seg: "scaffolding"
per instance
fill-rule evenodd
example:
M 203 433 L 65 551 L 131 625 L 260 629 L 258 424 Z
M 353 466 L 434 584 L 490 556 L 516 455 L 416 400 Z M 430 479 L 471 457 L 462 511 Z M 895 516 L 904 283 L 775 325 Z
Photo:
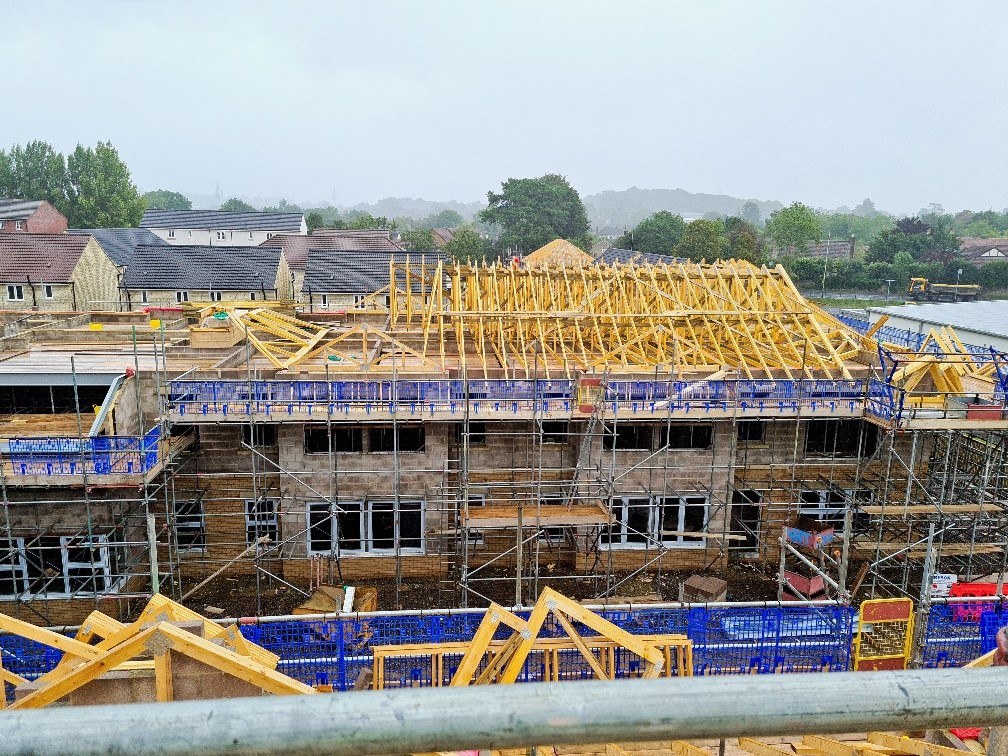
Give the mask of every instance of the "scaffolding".
M 858 331 L 800 297 L 783 271 L 741 262 L 603 265 L 448 264 L 421 259 L 390 263 L 390 284 L 334 321 L 268 307 L 225 307 L 221 321 L 241 338 L 214 350 L 193 347 L 188 326 L 201 324 L 219 305 L 191 306 L 175 320 L 149 317 L 143 349 L 152 361 L 130 384 L 141 453 L 149 453 L 142 417 L 156 422 L 158 448 L 150 466 L 129 471 L 119 489 L 108 485 L 107 470 L 85 465 L 71 475 L 86 515 L 75 536 L 44 516 L 64 500 L 24 487 L 24 470 L 0 466 L 8 549 L 2 561 L 18 576 L 21 555 L 50 533 L 123 554 L 114 570 L 91 558 L 82 587 L 115 576 L 115 588 L 92 592 L 95 606 L 112 594 L 127 607 L 159 590 L 181 601 L 210 601 L 221 584 L 237 580 L 239 613 L 283 612 L 274 597 L 307 597 L 318 582 L 383 582 L 390 607 L 533 603 L 547 586 L 601 600 L 639 592 L 650 581 L 668 594 L 690 573 L 753 572 L 774 590 L 786 527 L 839 531 L 838 549 L 817 557 L 839 586 L 828 593 L 837 598 L 919 594 L 931 572 L 955 572 L 967 580 L 1003 571 L 1008 537 L 1008 462 L 1002 406 L 1008 373 L 999 354 L 986 358 L 945 331 L 911 349 Z M 76 404 L 78 453 L 89 455 L 84 414 Z M 35 525 L 10 522 L 21 501 L 35 508 Z M 24 590 L 17 599 L 27 610 L 43 592 Z M 41 476 L 60 486 L 60 470 Z

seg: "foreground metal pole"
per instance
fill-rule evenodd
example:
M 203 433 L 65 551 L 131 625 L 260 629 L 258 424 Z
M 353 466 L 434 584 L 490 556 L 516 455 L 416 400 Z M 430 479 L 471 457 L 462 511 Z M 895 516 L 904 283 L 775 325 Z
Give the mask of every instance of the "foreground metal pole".
M 24 754 L 262 754 L 354 756 L 568 744 L 895 730 L 1008 724 L 1008 687 L 1004 668 L 985 668 L 859 673 L 767 675 L 476 686 L 111 706 L 0 711 L 0 752 Z

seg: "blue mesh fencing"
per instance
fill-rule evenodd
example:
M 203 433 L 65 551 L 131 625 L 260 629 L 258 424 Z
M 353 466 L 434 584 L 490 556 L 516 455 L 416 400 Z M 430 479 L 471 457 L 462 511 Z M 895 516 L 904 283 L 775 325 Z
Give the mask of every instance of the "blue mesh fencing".
M 994 648 L 994 636 L 999 628 L 1008 623 L 1008 607 L 992 602 L 965 601 L 934 605 L 930 608 L 926 631 L 923 637 L 921 666 L 926 668 L 953 667 L 962 666 Z

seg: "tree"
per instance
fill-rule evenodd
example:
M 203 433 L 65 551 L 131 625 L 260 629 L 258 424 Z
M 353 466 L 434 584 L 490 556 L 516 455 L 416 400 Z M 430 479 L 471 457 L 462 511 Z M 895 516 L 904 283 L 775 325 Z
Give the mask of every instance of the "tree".
M 744 260 L 757 264 L 762 264 L 766 262 L 763 252 L 760 237 L 756 229 L 745 220 L 739 217 L 732 216 L 725 220 L 725 231 L 727 236 L 728 250 L 728 256 L 733 259 Z
M 192 210 L 192 204 L 189 199 L 180 193 L 168 190 L 153 190 L 143 194 L 142 198 L 147 209 L 158 210 Z
M 434 246 L 432 233 L 430 229 L 407 230 L 401 234 L 401 239 L 408 250 L 425 251 L 433 249 Z
M 682 216 L 666 211 L 659 211 L 641 221 L 632 231 L 621 236 L 616 243 L 616 247 L 655 254 L 671 255 L 685 232 L 686 224 Z
M 220 211 L 227 212 L 257 212 L 257 208 L 237 198 L 233 197 L 224 202 L 219 208 Z
M 589 225 L 585 208 L 577 192 L 564 177 L 556 174 L 549 174 L 539 178 L 509 179 L 503 183 L 501 193 L 488 192 L 488 207 L 480 212 L 479 217 L 483 222 L 496 225 L 502 230 L 497 243 L 504 249 L 515 248 L 524 252 L 530 252 L 557 238 L 564 238 L 583 245 L 587 243 Z
M 375 217 L 367 213 L 359 213 L 351 217 L 347 224 L 348 229 L 361 230 L 394 230 L 396 226 L 395 222 L 390 222 L 386 216 Z
M 874 203 L 870 198 L 866 198 L 858 205 L 853 210 L 852 214 L 866 218 L 872 218 L 883 214 L 878 211 Z
M 138 225 L 144 212 L 144 204 L 131 178 L 130 172 L 110 142 L 99 142 L 94 149 L 78 145 L 66 160 L 67 216 L 70 227 L 93 228 L 134 227 Z
M 464 262 L 468 260 L 478 261 L 485 258 L 488 251 L 487 241 L 472 227 L 463 227 L 455 231 L 452 238 L 443 248 L 444 252 L 457 262 Z
M 905 253 L 914 261 L 947 263 L 958 255 L 959 241 L 941 222 L 929 223 L 917 217 L 899 219 L 891 229 L 881 231 L 869 244 L 867 258 L 868 262 L 896 262 L 896 254 Z
M 760 204 L 756 201 L 750 200 L 743 205 L 739 214 L 741 218 L 754 227 L 759 227 L 762 220 L 762 212 Z
M 454 210 L 446 208 L 438 213 L 427 217 L 419 226 L 429 228 L 444 228 L 453 229 L 465 223 L 465 219 L 461 214 Z
M 302 208 L 296 204 L 290 203 L 285 199 L 281 199 L 279 203 L 276 206 L 264 207 L 262 212 L 273 213 L 298 213 L 302 212 Z
M 48 201 L 63 213 L 67 215 L 67 172 L 65 158 L 46 142 L 34 140 L 24 146 L 16 145 L 0 160 L 0 196 L 27 199 L 36 199 Z
M 310 234 L 317 229 L 324 226 L 324 219 L 321 213 L 313 211 L 306 214 L 305 219 L 308 232 Z
M 781 254 L 800 255 L 804 253 L 809 243 L 822 241 L 822 219 L 804 204 L 797 202 L 788 207 L 773 213 L 766 223 L 765 232 Z
M 703 260 L 711 261 L 725 257 L 728 247 L 728 243 L 725 233 L 725 226 L 721 221 L 702 219 L 698 219 L 688 224 L 685 231 L 676 248 L 676 256 L 686 257 L 696 262 Z

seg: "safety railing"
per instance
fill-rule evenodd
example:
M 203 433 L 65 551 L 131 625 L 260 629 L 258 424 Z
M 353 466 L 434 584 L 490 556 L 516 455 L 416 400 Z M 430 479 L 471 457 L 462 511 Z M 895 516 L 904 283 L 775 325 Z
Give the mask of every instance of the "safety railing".
M 144 474 L 157 464 L 160 444 L 160 427 L 156 426 L 141 436 L 98 436 L 81 438 L 57 437 L 9 438 L 7 445 L 6 461 L 11 465 L 11 473 L 16 476 L 35 476 Z
M 922 637 L 921 666 L 929 668 L 962 666 L 995 648 L 995 633 L 1008 622 L 1008 606 L 1001 600 L 991 597 L 986 599 L 976 599 L 964 601 L 951 601 L 930 606 L 926 631 Z

